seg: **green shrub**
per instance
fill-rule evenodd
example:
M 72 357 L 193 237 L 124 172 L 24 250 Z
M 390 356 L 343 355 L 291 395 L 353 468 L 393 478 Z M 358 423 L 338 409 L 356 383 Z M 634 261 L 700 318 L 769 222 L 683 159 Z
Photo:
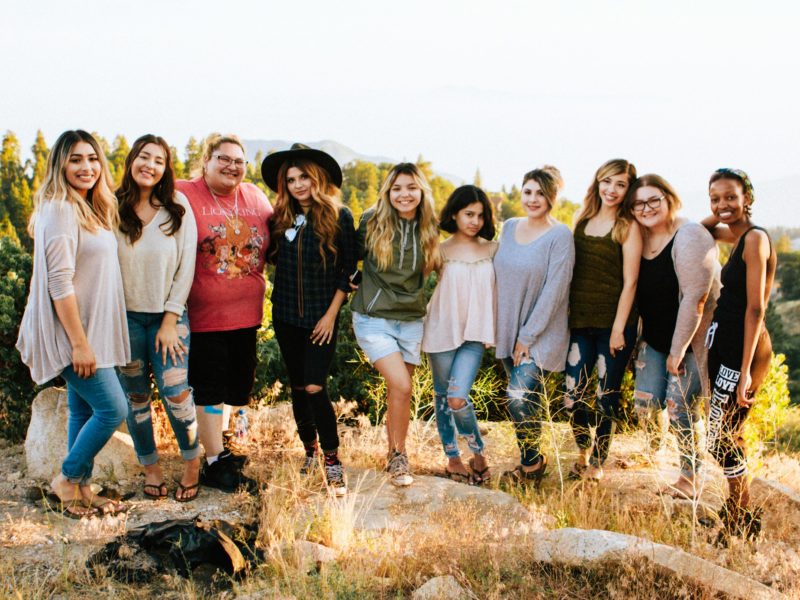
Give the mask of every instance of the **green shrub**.
M 765 380 L 760 387 L 747 419 L 744 430 L 744 437 L 748 449 L 752 452 L 765 451 L 774 448 L 777 435 L 782 425 L 790 413 L 789 408 L 790 401 L 788 385 L 788 371 L 783 354 L 773 354 L 769 371 Z
M 28 286 L 32 269 L 32 258 L 16 243 L 10 238 L 2 237 L 0 241 L 0 437 L 15 441 L 23 440 L 30 418 L 30 406 L 37 389 L 30 377 L 29 369 L 23 364 L 15 347 L 19 327 L 27 298 Z

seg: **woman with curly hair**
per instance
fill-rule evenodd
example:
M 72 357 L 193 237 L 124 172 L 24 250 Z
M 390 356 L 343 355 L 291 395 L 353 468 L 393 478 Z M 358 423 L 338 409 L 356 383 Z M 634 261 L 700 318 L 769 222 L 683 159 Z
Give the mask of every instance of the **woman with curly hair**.
M 341 497 L 347 490 L 341 462 L 338 457 L 339 442 L 336 417 L 326 387 L 327 380 L 336 347 L 340 309 L 350 290 L 349 276 L 356 270 L 354 224 L 350 210 L 341 203 L 342 172 L 335 160 L 324 152 L 295 143 L 290 150 L 271 154 L 262 163 L 262 178 L 277 195 L 272 225 L 269 259 L 276 264 L 272 297 L 273 328 L 290 378 L 293 411 L 299 435 L 305 449 L 305 460 L 300 472 L 308 474 L 318 463 L 318 448 L 322 450 L 326 483 L 333 494 Z

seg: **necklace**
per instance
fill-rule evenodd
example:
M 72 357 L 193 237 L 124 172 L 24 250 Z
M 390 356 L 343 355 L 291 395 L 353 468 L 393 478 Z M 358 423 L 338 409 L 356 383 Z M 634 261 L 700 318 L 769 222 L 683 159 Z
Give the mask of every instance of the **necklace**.
M 207 188 L 213 199 L 220 210 L 220 213 L 225 216 L 228 223 L 234 228 L 234 232 L 236 235 L 240 234 L 241 221 L 239 220 L 238 205 L 238 186 L 236 186 L 233 207 L 233 212 L 234 220 L 231 219 L 230 210 L 226 211 L 221 205 L 217 196 L 206 183 Z

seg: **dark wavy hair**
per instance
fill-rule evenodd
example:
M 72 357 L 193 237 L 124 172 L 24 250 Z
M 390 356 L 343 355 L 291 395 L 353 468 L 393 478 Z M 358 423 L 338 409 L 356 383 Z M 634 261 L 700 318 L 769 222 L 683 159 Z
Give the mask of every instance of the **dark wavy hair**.
M 164 207 L 169 215 L 168 220 L 160 225 L 166 235 L 172 235 L 180 229 L 186 209 L 175 201 L 175 180 L 170 147 L 162 137 L 151 134 L 145 134 L 135 141 L 125 161 L 125 167 L 123 179 L 116 193 L 119 204 L 120 231 L 128 237 L 131 243 L 135 243 L 142 235 L 143 223 L 134 210 L 139 200 L 139 188 L 133 178 L 131 170 L 133 162 L 147 144 L 153 143 L 159 145 L 165 152 L 165 169 L 162 177 L 153 190 L 149 203 L 154 207 Z
M 477 186 L 471 185 L 462 185 L 452 192 L 440 214 L 440 229 L 452 234 L 457 231 L 455 217 L 457 213 L 471 204 L 480 203 L 484 210 L 483 215 L 484 223 L 477 235 L 491 241 L 495 235 L 495 226 L 492 206 L 485 192 Z

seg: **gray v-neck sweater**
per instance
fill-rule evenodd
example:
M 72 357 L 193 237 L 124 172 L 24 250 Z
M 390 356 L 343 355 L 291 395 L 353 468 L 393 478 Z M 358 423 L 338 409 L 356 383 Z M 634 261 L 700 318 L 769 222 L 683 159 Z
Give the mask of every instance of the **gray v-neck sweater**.
M 530 355 L 537 366 L 546 371 L 560 372 L 564 370 L 569 340 L 568 315 L 568 297 L 575 255 L 572 233 L 567 226 L 559 223 L 528 244 L 519 244 L 514 237 L 516 229 L 523 217 L 506 221 L 501 232 L 500 247 L 494 259 L 497 289 L 497 305 L 496 358 L 511 358 L 517 341 L 528 347 Z

